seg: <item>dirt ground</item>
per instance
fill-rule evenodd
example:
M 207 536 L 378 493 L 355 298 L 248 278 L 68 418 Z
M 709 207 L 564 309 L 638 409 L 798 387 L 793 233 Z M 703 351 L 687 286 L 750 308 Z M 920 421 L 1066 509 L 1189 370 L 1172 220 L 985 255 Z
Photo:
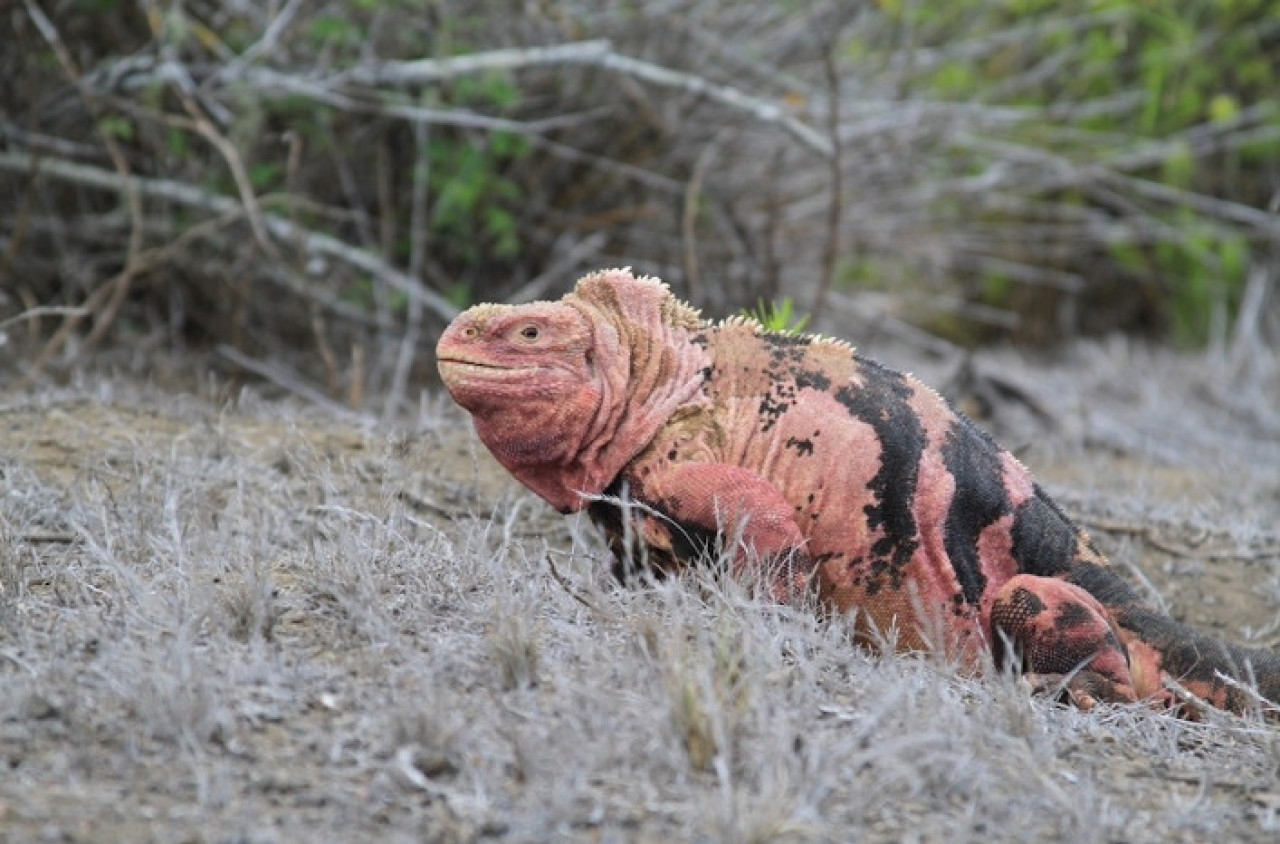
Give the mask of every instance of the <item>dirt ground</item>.
M 585 523 L 563 519 L 510 483 L 474 439 L 466 420 L 437 395 L 396 428 L 330 416 L 260 386 L 227 394 L 225 381 L 169 391 L 130 377 L 84 373 L 71 386 L 0 391 L 0 841 L 599 840 L 1277 840 L 1280 836 L 1280 732 L 1255 717 L 1216 716 L 1194 725 L 1134 706 L 1082 713 L 1032 698 L 1007 678 L 968 679 L 934 659 L 869 655 L 852 647 L 840 625 L 761 605 L 729 584 L 695 579 L 622 590 L 605 577 L 602 554 Z M 914 364 L 1013 447 L 1133 581 L 1177 617 L 1228 638 L 1274 647 L 1280 639 L 1280 396 L 1276 371 L 1110 343 L 1081 346 L 1050 362 L 993 352 L 965 362 L 963 378 L 946 361 Z

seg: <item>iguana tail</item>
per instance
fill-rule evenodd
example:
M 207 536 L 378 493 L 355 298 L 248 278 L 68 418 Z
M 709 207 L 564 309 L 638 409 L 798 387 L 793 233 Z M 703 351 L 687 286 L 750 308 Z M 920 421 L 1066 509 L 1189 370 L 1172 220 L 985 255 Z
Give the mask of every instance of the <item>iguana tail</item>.
M 1074 566 L 1067 579 L 1097 598 L 1121 629 L 1123 638 L 1128 640 L 1128 655 L 1132 672 L 1161 680 L 1170 679 L 1199 698 L 1220 708 L 1242 713 L 1266 704 L 1257 695 L 1271 703 L 1272 714 L 1280 714 L 1280 655 L 1267 649 L 1241 647 L 1199 632 L 1151 608 L 1141 599 L 1133 588 L 1108 567 L 1088 564 Z

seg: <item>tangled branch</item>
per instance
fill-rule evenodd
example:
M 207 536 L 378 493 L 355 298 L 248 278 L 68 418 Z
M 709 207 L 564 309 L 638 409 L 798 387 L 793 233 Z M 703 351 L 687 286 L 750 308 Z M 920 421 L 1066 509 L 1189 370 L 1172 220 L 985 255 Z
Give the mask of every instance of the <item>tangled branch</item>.
M 428 308 L 447 321 L 456 315 L 458 308 L 411 276 L 389 264 L 381 257 L 321 232 L 310 230 L 280 216 L 263 212 L 262 219 L 266 232 L 283 243 L 300 245 L 304 251 L 338 260 L 371 274 Z M 54 178 L 104 190 L 121 191 L 125 181 L 119 174 L 99 168 L 45 157 L 37 160 L 23 153 L 0 152 L 0 169 L 23 172 L 33 167 L 36 173 Z M 167 180 L 133 177 L 133 182 L 141 195 L 166 200 L 215 214 L 245 214 L 242 204 L 228 197 L 212 194 L 188 184 Z

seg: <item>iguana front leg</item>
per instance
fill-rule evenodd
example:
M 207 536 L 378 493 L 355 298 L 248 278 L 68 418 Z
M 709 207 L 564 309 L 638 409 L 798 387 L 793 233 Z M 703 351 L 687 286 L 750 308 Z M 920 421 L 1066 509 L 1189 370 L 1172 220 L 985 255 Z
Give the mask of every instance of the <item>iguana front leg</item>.
M 628 479 L 635 499 L 657 512 L 641 515 L 641 539 L 683 558 L 709 549 L 699 547 L 698 537 L 717 537 L 729 555 L 736 574 L 764 574 L 774 598 L 781 600 L 809 588 L 813 565 L 805 549 L 806 541 L 795 520 L 793 507 L 770 481 L 744 467 L 719 463 L 680 463 L 667 465 L 658 470 L 634 472 Z M 766 566 L 763 571 L 747 571 L 753 566 Z

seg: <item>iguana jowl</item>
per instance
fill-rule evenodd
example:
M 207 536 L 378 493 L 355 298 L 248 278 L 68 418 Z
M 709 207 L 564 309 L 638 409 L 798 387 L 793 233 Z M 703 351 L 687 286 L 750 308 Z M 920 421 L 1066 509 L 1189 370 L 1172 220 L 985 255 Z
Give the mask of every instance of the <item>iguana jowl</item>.
M 801 584 L 837 612 L 853 611 L 863 630 L 896 628 L 900 648 L 944 646 L 974 663 L 984 646 L 1005 660 L 1009 643 L 1038 688 L 1062 687 L 1076 704 L 1147 699 L 1179 706 L 1165 679 L 1222 708 L 1245 709 L 1250 697 L 1221 675 L 1256 686 L 1265 698 L 1280 701 L 1280 658 L 1268 651 L 1244 649 L 1204 636 L 1150 608 L 1037 485 L 1021 463 L 925 384 L 862 357 L 843 341 L 766 331 L 750 319 L 707 323 L 658 281 L 617 269 L 588 275 L 563 300 L 522 305 L 478 305 L 461 314 L 442 335 L 437 350 L 441 376 L 455 400 L 472 414 L 480 439 L 514 476 L 565 514 L 586 508 L 620 552 L 623 533 L 641 538 L 656 565 L 686 564 L 726 533 L 738 537 L 737 565 L 772 564 L 778 595 Z M 622 508 L 608 502 L 623 491 L 641 506 Z

